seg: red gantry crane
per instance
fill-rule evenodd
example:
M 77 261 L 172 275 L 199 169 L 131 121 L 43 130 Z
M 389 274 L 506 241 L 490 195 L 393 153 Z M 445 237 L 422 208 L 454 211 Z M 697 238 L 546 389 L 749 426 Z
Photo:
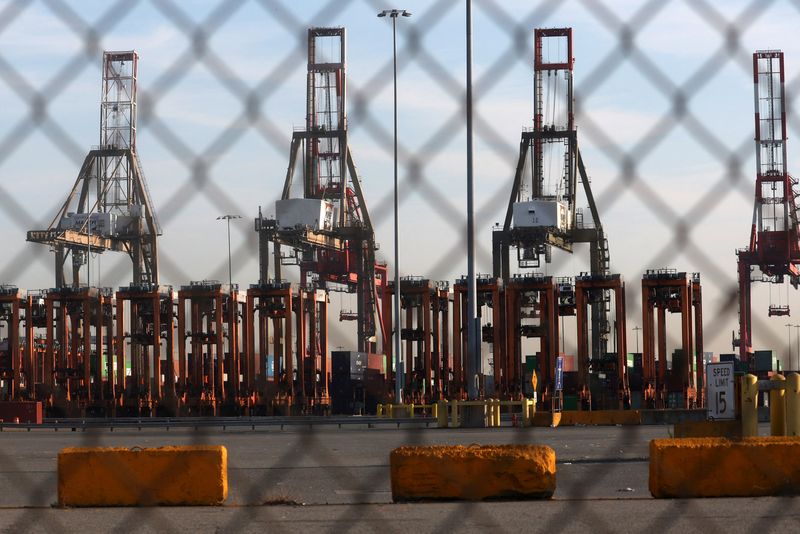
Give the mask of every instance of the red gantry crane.
M 136 148 L 138 54 L 134 51 L 106 52 L 103 56 L 100 145 L 92 149 L 86 157 L 69 196 L 46 230 L 35 230 L 27 232 L 27 240 L 48 245 L 55 251 L 57 288 L 67 287 L 64 266 L 69 255 L 72 261 L 72 287 L 80 287 L 80 267 L 86 262 L 88 279 L 88 254 L 111 250 L 129 253 L 133 264 L 133 284 L 158 285 L 157 236 L 162 235 Z
M 358 329 L 358 351 L 376 352 L 377 329 L 380 323 L 377 286 L 385 286 L 386 267 L 375 262 L 376 246 L 374 232 L 348 141 L 346 106 L 346 49 L 345 28 L 314 28 L 308 30 L 307 112 L 305 129 L 293 132 L 289 163 L 281 199 L 276 204 L 276 218 L 267 220 L 260 215 L 256 220 L 256 230 L 260 236 L 260 284 L 269 282 L 267 245 L 272 242 L 274 246 L 276 281 L 281 279 L 281 265 L 299 265 L 301 273 L 301 287 L 344 291 L 357 294 L 357 309 L 355 314 L 345 311 L 339 317 L 343 320 L 357 320 Z M 292 190 L 295 167 L 299 156 L 302 161 L 302 195 L 298 196 Z M 281 247 L 292 249 L 290 253 L 282 256 Z
M 787 172 L 787 134 L 784 80 L 784 53 L 777 50 L 764 50 L 753 53 L 756 163 L 755 201 L 748 248 L 737 250 L 739 291 L 739 339 L 734 339 L 734 348 L 738 346 L 740 359 L 748 362 L 753 352 L 751 302 L 751 282 L 783 284 L 787 276 L 792 286 L 797 288 L 800 281 L 800 234 L 798 223 L 795 186 L 799 183 Z M 789 305 L 774 305 L 770 301 L 769 316 L 790 315 Z M 754 266 L 761 272 L 753 277 Z
M 522 132 L 517 166 L 504 220 L 493 232 L 493 275 L 507 284 L 512 280 L 512 266 L 515 262 L 520 269 L 540 268 L 542 256 L 549 264 L 553 247 L 572 254 L 575 243 L 588 243 L 590 255 L 590 270 L 582 280 L 590 313 L 581 315 L 581 320 L 591 322 L 590 336 L 588 325 L 578 325 L 579 331 L 586 331 L 584 357 L 599 361 L 606 356 L 612 326 L 608 318 L 611 300 L 608 283 L 615 278 L 610 272 L 610 257 L 607 240 L 594 199 L 589 179 L 579 148 L 574 113 L 573 82 L 573 36 L 571 28 L 535 29 L 534 36 L 534 128 Z M 554 339 L 549 342 L 549 355 L 544 353 L 546 370 L 543 376 L 553 376 L 559 340 Z M 578 187 L 583 190 L 589 209 L 587 213 L 576 207 Z M 588 365 L 582 367 L 581 384 L 588 382 Z M 559 312 L 575 313 L 574 307 L 559 308 Z M 516 249 L 516 262 L 511 255 L 511 248 Z

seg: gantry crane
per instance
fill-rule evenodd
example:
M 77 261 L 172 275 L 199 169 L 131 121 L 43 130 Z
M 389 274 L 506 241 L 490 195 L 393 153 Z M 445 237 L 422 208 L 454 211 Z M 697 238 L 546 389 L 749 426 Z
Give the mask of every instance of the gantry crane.
M 739 293 L 739 339 L 734 338 L 734 348 L 738 347 L 741 361 L 748 361 L 753 353 L 751 313 L 751 282 L 782 284 L 787 276 L 795 290 L 800 282 L 800 238 L 795 187 L 798 182 L 787 171 L 787 133 L 784 82 L 784 53 L 777 50 L 763 50 L 753 53 L 756 167 L 755 198 L 749 244 L 747 248 L 737 250 Z M 789 306 L 775 306 L 770 303 L 769 316 L 789 315 Z M 759 268 L 759 276 L 753 277 L 753 267 Z
M 301 273 L 301 286 L 333 290 L 342 290 L 357 294 L 357 314 L 342 313 L 339 318 L 358 320 L 358 351 L 375 352 L 378 311 L 376 285 L 386 285 L 386 266 L 376 264 L 374 231 L 348 142 L 346 104 L 346 37 L 344 28 L 315 28 L 308 29 L 307 113 L 305 130 L 293 132 L 288 167 L 281 198 L 276 204 L 276 217 L 267 219 L 260 214 L 256 221 L 256 229 L 260 237 L 260 284 L 269 283 L 269 242 L 273 243 L 275 278 L 281 280 L 281 265 L 299 265 Z M 302 196 L 292 190 L 295 168 L 302 151 Z M 285 255 L 280 251 L 285 246 L 292 251 Z
M 603 283 L 609 275 L 609 254 L 608 245 L 579 148 L 573 110 L 573 52 L 571 28 L 535 29 L 534 98 L 534 125 L 532 130 L 522 132 L 518 159 L 512 189 L 503 224 L 493 232 L 493 274 L 508 283 L 511 279 L 510 248 L 516 248 L 518 268 L 539 268 L 542 255 L 549 263 L 552 246 L 571 253 L 575 243 L 588 243 L 590 247 L 590 274 Z M 610 305 L 609 290 L 601 287 L 590 298 L 592 333 L 592 359 L 605 355 L 611 330 L 607 317 Z M 591 213 L 588 218 L 576 206 L 578 176 Z M 525 178 L 530 159 L 530 183 Z
M 46 230 L 32 230 L 27 233 L 27 241 L 49 245 L 55 252 L 55 281 L 57 289 L 67 287 L 65 272 L 67 259 L 72 258 L 72 287 L 80 287 L 80 268 L 85 262 L 88 271 L 89 254 L 110 250 L 128 253 L 133 263 L 133 284 L 158 285 L 158 267 L 157 236 L 162 234 L 153 206 L 136 147 L 138 53 L 134 51 L 106 51 L 103 56 L 100 145 L 89 152 L 82 165 L 77 178 L 69 195 Z

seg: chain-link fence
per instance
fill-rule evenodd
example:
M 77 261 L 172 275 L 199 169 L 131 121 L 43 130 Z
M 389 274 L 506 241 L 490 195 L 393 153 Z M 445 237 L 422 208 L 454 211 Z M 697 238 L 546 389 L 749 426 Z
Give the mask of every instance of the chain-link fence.
M 0 280 L 30 289 L 52 285 L 52 253 L 23 239 L 27 229 L 45 228 L 66 194 L 88 149 L 97 142 L 100 51 L 137 49 L 141 55 L 139 150 L 165 236 L 160 240 L 162 280 L 176 285 L 203 278 L 226 278 L 225 230 L 214 218 L 224 213 L 255 217 L 261 205 L 267 213 L 281 193 L 292 129 L 304 122 L 306 29 L 310 26 L 347 26 L 350 142 L 382 249 L 379 259 L 391 262 L 392 67 L 390 27 L 375 14 L 387 7 L 404 7 L 415 14 L 398 24 L 398 46 L 402 273 L 449 281 L 465 272 L 464 4 L 455 0 L 415 1 L 395 6 L 381 0 L 281 1 L 120 1 L 8 0 L 0 3 L 0 212 L 3 226 Z M 800 48 L 792 37 L 800 17 L 800 2 L 760 0 L 512 1 L 475 0 L 475 117 L 478 269 L 487 273 L 491 267 L 491 228 L 506 209 L 521 128 L 530 126 L 533 111 L 532 28 L 569 26 L 575 30 L 575 94 L 579 140 L 611 249 L 611 269 L 636 282 L 646 269 L 668 267 L 703 273 L 706 347 L 715 352 L 729 351 L 729 331 L 737 329 L 737 288 L 734 250 L 747 244 L 753 198 L 752 51 L 775 47 L 785 50 L 790 135 L 800 126 L 792 104 L 800 90 Z M 591 467 L 567 517 L 543 526 L 548 530 L 569 529 L 571 517 L 609 531 L 619 527 L 594 514 L 584 497 L 607 479 L 615 463 Z M 754 298 L 756 343 L 792 354 L 783 325 L 766 319 L 766 300 L 790 304 L 793 293 L 763 291 Z M 257 239 L 250 223 L 234 224 L 233 277 L 244 285 L 257 280 Z M 299 432 L 281 462 L 289 467 L 305 456 L 337 463 L 316 431 Z M 99 286 L 118 286 L 129 281 L 129 262 L 106 254 L 92 259 Z M 588 266 L 587 251 L 578 248 L 573 256 L 554 254 L 554 262 L 542 268 L 555 275 L 574 275 Z M 700 528 L 726 528 L 711 518 L 706 526 L 692 502 L 674 502 L 653 519 L 653 526 L 669 524 L 676 515 L 697 514 Z M 156 509 L 119 515 L 119 529 L 132 520 L 178 530 Z M 455 506 L 436 528 L 445 531 L 470 514 L 487 514 L 483 508 Z M 609 454 L 643 438 L 640 428 L 621 431 L 606 445 Z M 381 484 L 387 473 L 364 478 L 345 469 L 341 476 L 366 491 Z M 628 292 L 629 338 L 635 337 L 639 306 L 637 291 Z M 342 526 L 371 513 L 380 524 L 382 510 L 343 509 Z M 33 510 L 17 518 L 9 530 L 22 530 L 48 516 Z M 274 479 L 253 481 L 245 504 L 257 503 Z M 333 344 L 349 346 L 354 333 L 331 322 Z M 237 529 L 261 512 L 244 506 L 227 527 Z M 18 486 L 34 500 L 49 490 L 28 480 Z M 104 434 L 87 432 L 75 441 L 81 445 L 104 444 Z M 407 430 L 402 441 L 408 444 L 427 442 L 424 431 Z M 514 432 L 513 439 L 527 443 L 536 437 L 533 430 Z M 13 471 L 17 458 L 0 452 L 4 471 Z M 64 529 L 57 516 L 38 526 L 50 531 Z M 782 500 L 760 517 L 775 515 L 788 505 Z M 204 443 L 207 434 L 196 432 L 188 441 Z M 351 307 L 345 295 L 333 306 Z M 795 160 L 790 139 L 788 169 Z

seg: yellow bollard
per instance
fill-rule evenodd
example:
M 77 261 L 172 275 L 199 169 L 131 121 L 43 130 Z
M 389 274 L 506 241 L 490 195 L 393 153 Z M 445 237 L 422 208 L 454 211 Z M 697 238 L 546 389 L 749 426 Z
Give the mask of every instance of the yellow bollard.
M 436 403 L 436 408 L 437 426 L 440 428 L 447 428 L 448 424 L 447 401 L 441 400 Z
M 501 426 L 501 402 L 499 399 L 495 399 L 495 416 L 496 426 L 499 427 Z
M 377 417 L 382 417 L 383 415 L 383 405 L 379 403 L 377 406 L 377 411 L 376 413 Z
M 757 403 L 758 393 L 757 376 L 748 373 L 741 378 L 741 411 L 742 433 L 742 437 L 751 437 L 758 436 L 758 424 Z
M 495 409 L 496 399 L 487 399 L 487 411 L 489 414 L 489 426 L 494 427 L 498 426 L 497 421 Z
M 394 418 L 394 405 L 392 404 L 387 404 L 386 409 L 387 407 L 387 417 L 391 419 L 392 418 Z
M 771 389 L 769 393 L 770 423 L 771 436 L 786 436 L 786 420 L 785 391 L 782 389 Z M 774 374 L 770 380 L 773 387 L 778 385 L 785 386 L 785 377 L 779 374 Z
M 414 418 L 414 411 L 415 407 L 414 403 L 411 403 L 409 406 L 408 411 L 408 415 L 410 418 Z
M 459 418 L 458 409 L 459 401 L 454 399 L 451 403 L 451 427 L 455 428 L 459 427 Z
M 790 373 L 787 378 L 786 383 L 785 397 L 786 405 L 786 436 L 800 436 L 800 374 L 796 373 Z
M 430 404 L 431 414 L 432 417 L 437 419 L 438 421 L 438 416 L 439 402 L 435 403 Z
M 530 406 L 531 400 L 526 398 L 522 399 L 522 423 L 524 427 L 532 426 L 532 422 L 530 412 Z

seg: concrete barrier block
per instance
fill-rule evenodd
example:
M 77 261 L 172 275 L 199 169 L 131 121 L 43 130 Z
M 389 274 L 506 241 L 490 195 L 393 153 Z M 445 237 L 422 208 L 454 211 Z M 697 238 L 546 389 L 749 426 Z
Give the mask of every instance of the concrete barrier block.
M 655 498 L 737 497 L 750 497 L 800 494 L 800 438 L 780 437 L 752 437 L 739 440 L 715 438 L 658 439 L 650 441 L 649 488 Z
M 0 403 L 0 422 L 9 423 L 34 424 L 42 424 L 43 420 L 43 409 L 42 402 L 34 401 L 4 401 Z
M 60 506 L 141 506 L 164 505 L 217 505 L 223 503 L 227 496 L 227 452 L 224 446 L 182 446 L 139 449 L 113 448 L 66 448 L 59 452 L 58 459 L 58 497 Z
M 742 438 L 742 425 L 741 421 L 731 420 L 724 420 L 722 421 L 686 421 L 676 422 L 674 426 L 674 438 L 726 437 L 727 438 Z
M 545 412 L 537 411 L 534 415 L 532 425 L 536 427 L 556 427 L 560 425 L 562 412 Z
M 401 447 L 391 452 L 390 457 L 392 496 L 395 501 L 424 500 L 472 500 L 521 498 L 526 499 L 549 498 L 553 495 L 556 485 L 556 474 L 555 451 L 549 447 L 530 445 L 504 445 L 500 446 L 429 446 Z
M 638 410 L 599 410 L 597 411 L 563 411 L 561 417 L 560 426 L 581 425 L 636 425 L 641 424 L 641 412 Z

